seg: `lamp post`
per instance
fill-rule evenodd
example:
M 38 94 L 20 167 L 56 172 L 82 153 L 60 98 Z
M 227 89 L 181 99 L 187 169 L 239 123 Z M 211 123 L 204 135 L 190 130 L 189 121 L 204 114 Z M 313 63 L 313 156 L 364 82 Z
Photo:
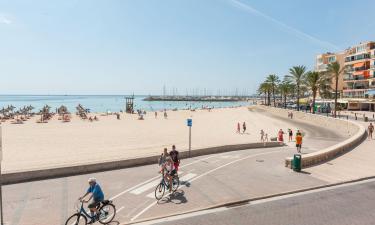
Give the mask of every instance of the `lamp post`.
M 187 119 L 187 125 L 189 128 L 189 157 L 191 157 L 191 131 L 192 123 L 192 119 Z
M 3 213 L 2 196 L 2 180 L 1 165 L 3 157 L 2 148 L 2 128 L 0 124 L 0 205 L 1 221 L 1 225 L 4 225 L 3 217 Z

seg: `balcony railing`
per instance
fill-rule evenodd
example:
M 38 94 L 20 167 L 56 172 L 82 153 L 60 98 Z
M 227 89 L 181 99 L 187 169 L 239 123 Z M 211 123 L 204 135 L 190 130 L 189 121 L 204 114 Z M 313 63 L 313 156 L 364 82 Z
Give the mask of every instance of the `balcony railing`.
M 346 78 L 344 79 L 343 80 L 343 81 L 348 82 L 352 82 L 359 81 L 359 82 L 363 81 L 367 82 L 368 80 L 368 78 L 357 79 L 353 78 Z

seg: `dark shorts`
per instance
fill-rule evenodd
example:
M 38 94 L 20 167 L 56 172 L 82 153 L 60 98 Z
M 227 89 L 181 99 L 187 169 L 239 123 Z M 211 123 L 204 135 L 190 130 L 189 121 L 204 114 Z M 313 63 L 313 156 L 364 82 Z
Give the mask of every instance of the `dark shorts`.
M 296 144 L 296 147 L 302 147 L 302 144 Z
M 88 208 L 95 208 L 99 206 L 101 202 L 102 201 L 92 201 L 88 206 Z
M 174 170 L 173 170 L 170 172 L 167 173 L 171 176 L 173 176 L 177 173 L 176 169 Z

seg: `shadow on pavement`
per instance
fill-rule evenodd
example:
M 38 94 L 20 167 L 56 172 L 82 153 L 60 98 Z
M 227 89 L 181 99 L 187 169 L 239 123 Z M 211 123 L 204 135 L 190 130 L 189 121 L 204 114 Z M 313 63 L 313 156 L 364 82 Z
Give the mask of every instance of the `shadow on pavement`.
M 178 205 L 179 204 L 186 204 L 188 201 L 185 196 L 185 192 L 182 190 L 178 190 L 178 191 L 159 201 L 158 204 L 160 204 L 173 203 Z
M 113 221 L 109 223 L 106 224 L 109 225 L 118 225 L 121 223 L 118 221 Z

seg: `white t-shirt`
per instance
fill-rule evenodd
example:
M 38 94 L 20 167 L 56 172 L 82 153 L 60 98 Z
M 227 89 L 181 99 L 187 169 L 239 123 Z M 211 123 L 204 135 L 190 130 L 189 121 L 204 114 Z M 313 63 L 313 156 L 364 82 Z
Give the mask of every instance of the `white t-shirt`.
M 175 168 L 173 163 L 172 163 L 168 165 L 168 162 L 165 166 L 166 170 L 169 172 L 173 171 Z

